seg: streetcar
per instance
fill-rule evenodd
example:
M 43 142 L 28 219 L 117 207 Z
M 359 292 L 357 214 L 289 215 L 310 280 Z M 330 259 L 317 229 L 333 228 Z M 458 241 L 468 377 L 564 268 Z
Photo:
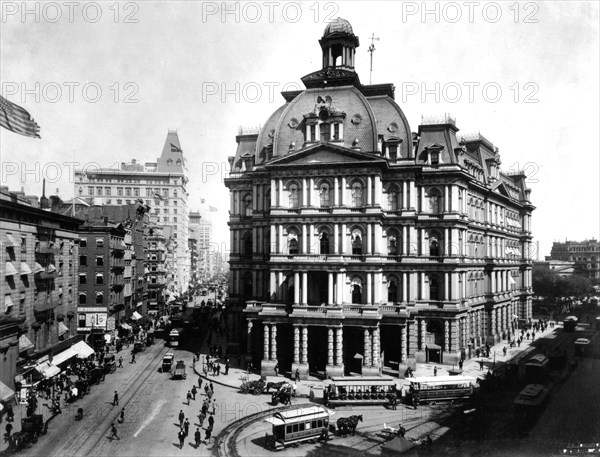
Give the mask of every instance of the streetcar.
M 266 434 L 266 447 L 272 450 L 280 450 L 290 446 L 297 446 L 306 441 L 315 442 L 319 439 L 327 438 L 330 418 L 334 413 L 323 406 L 319 406 L 301 407 L 275 413 L 271 417 L 264 420 L 272 425 L 272 434 Z
M 169 334 L 169 346 L 172 347 L 177 347 L 179 346 L 181 337 L 183 332 L 183 328 L 176 328 L 171 330 Z
M 565 332 L 575 332 L 578 321 L 578 318 L 575 316 L 569 316 L 564 319 L 563 323 L 563 327 Z
M 395 378 L 383 377 L 333 377 L 328 383 L 325 390 L 324 399 L 326 405 L 334 407 L 338 405 L 357 404 L 355 405 L 378 404 L 385 404 L 390 403 L 390 395 L 393 399 L 397 397 L 397 390 Z
M 517 412 L 521 414 L 525 420 L 534 418 L 541 412 L 545 405 L 549 401 L 550 395 L 550 391 L 540 384 L 529 384 L 522 390 L 514 400 L 513 403 Z
M 590 344 L 590 340 L 586 338 L 580 338 L 575 341 L 574 346 L 575 344 L 575 355 L 578 356 L 583 356 L 586 352 Z
M 526 378 L 532 382 L 543 381 L 549 371 L 550 359 L 543 354 L 536 354 L 529 359 L 525 364 L 525 370 Z
M 413 404 L 426 403 L 434 403 L 438 401 L 447 401 L 468 400 L 473 393 L 476 379 L 473 377 L 459 375 L 457 376 L 438 376 L 407 378 L 410 384 L 408 393 L 409 399 Z

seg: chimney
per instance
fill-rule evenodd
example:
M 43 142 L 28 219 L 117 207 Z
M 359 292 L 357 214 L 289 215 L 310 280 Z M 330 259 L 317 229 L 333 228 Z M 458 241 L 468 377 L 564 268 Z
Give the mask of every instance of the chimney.
M 45 177 L 43 180 L 43 189 L 42 196 L 40 199 L 40 207 L 41 209 L 45 209 L 49 208 L 49 205 L 48 200 L 45 195 Z

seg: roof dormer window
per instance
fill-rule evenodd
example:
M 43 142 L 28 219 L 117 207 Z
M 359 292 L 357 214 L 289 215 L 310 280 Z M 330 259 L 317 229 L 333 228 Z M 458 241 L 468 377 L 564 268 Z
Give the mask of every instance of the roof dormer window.
M 439 163 L 439 152 L 437 151 L 431 151 L 430 154 L 430 164 L 433 165 L 438 165 Z

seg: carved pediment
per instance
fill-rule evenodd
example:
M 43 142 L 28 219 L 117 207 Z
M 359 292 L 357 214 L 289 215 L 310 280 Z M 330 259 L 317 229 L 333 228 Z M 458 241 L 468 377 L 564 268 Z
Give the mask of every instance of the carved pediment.
M 319 144 L 304 150 L 300 151 L 280 157 L 270 162 L 267 166 L 287 166 L 300 165 L 319 164 L 342 163 L 384 161 L 379 157 L 375 155 L 347 149 L 326 144 Z

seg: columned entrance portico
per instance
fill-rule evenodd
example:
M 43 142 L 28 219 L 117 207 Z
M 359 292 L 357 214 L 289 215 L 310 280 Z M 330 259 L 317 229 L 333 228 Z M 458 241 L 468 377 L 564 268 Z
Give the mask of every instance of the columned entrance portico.
M 328 337 L 328 359 L 325 374 L 326 378 L 337 376 L 344 376 L 343 351 L 343 330 L 341 326 L 337 327 L 327 327 Z

